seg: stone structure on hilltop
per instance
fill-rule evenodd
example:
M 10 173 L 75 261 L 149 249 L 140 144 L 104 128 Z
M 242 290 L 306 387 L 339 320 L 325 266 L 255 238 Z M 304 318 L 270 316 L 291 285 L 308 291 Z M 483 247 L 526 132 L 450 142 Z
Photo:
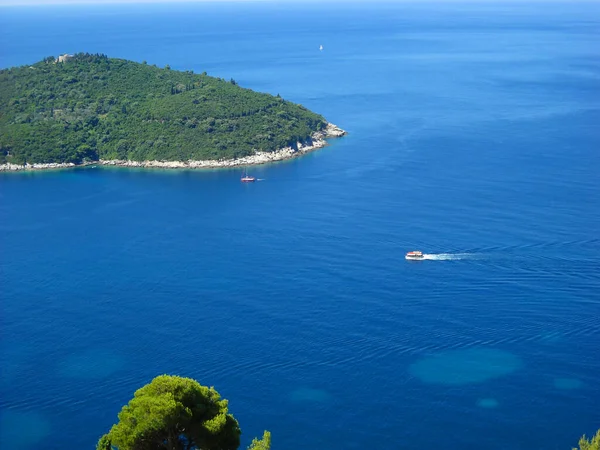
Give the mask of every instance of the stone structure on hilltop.
M 66 61 L 74 56 L 75 55 L 69 54 L 62 54 L 64 55 L 59 55 L 59 57 L 54 61 L 60 63 L 61 63 Z

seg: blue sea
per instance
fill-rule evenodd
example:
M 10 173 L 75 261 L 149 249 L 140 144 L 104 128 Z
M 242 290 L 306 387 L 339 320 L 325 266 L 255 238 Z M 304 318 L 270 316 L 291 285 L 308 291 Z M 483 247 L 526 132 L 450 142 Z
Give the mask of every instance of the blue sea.
M 84 51 L 234 79 L 242 86 L 282 96 L 318 112 L 350 133 L 326 148 L 297 159 L 249 169 L 262 182 L 241 184 L 239 170 L 183 171 L 96 168 L 0 175 L 0 446 L 3 450 L 90 449 L 110 427 L 135 390 L 162 373 L 188 376 L 215 387 L 227 400 L 243 431 L 243 449 L 266 428 L 272 432 L 274 449 L 416 449 L 567 450 L 600 426 L 600 3 L 448 2 L 435 3 L 268 3 L 10 7 L 0 9 L 0 67 L 30 64 L 50 55 Z M 403 258 L 408 250 L 423 250 L 428 259 L 411 263 Z

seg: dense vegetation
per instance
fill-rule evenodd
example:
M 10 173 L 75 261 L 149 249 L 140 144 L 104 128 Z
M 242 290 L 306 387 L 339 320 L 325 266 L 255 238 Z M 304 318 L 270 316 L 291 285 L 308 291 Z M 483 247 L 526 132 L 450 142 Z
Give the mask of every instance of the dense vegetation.
M 239 447 L 241 432 L 237 421 L 228 411 L 228 401 L 221 398 L 215 389 L 200 385 L 194 379 L 163 375 L 155 378 L 152 382 L 136 391 L 132 400 L 119 412 L 119 422 L 113 426 L 109 432 L 99 439 L 97 450 L 228 450 L 234 450 Z M 270 450 L 271 433 L 265 432 L 262 440 L 254 439 L 249 450 Z
M 322 129 L 326 125 L 325 119 L 301 106 L 271 95 L 258 93 L 239 87 L 233 79 L 229 81 L 191 72 L 181 72 L 140 63 L 81 53 L 63 62 L 56 62 L 53 56 L 33 65 L 0 70 L 0 163 L 75 162 L 103 159 L 156 160 L 193 160 L 231 158 L 253 154 L 255 150 L 272 151 L 307 139 L 315 131 Z

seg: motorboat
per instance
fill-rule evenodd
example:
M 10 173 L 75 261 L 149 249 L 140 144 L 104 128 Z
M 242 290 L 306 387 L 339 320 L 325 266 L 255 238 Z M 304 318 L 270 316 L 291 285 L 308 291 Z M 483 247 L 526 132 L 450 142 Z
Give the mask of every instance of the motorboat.
M 424 258 L 424 256 L 422 252 L 420 251 L 410 251 L 405 255 L 405 259 L 410 260 L 423 260 Z

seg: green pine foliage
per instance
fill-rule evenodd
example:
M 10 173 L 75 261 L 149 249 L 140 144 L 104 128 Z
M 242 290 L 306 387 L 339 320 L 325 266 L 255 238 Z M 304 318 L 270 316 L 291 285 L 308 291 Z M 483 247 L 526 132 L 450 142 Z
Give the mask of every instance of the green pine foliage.
M 76 163 L 101 159 L 158 160 L 176 161 L 235 158 L 250 155 L 257 151 L 273 151 L 308 139 L 312 133 L 326 127 L 325 119 L 301 106 L 271 95 L 259 93 L 239 87 L 233 78 L 229 81 L 187 71 L 183 72 L 105 56 L 80 53 L 60 63 L 49 57 L 33 65 L 0 70 L 0 163 Z
M 259 440 L 255 437 L 248 448 L 248 450 L 270 450 L 271 448 L 271 433 L 268 431 L 264 431 L 263 438 Z
M 600 450 L 600 430 L 598 430 L 598 431 L 595 435 L 591 440 L 586 439 L 585 435 L 580 439 L 579 444 L 579 450 Z M 572 450 L 576 450 L 578 449 L 574 449 Z
M 149 384 L 136 391 L 132 400 L 124 406 L 118 416 L 119 420 L 108 433 L 101 437 L 97 445 L 97 450 L 193 450 L 197 449 L 210 450 L 236 450 L 239 446 L 241 432 L 237 421 L 228 411 L 228 402 L 220 397 L 216 389 L 203 386 L 193 379 L 174 376 L 163 375 L 157 377 Z

